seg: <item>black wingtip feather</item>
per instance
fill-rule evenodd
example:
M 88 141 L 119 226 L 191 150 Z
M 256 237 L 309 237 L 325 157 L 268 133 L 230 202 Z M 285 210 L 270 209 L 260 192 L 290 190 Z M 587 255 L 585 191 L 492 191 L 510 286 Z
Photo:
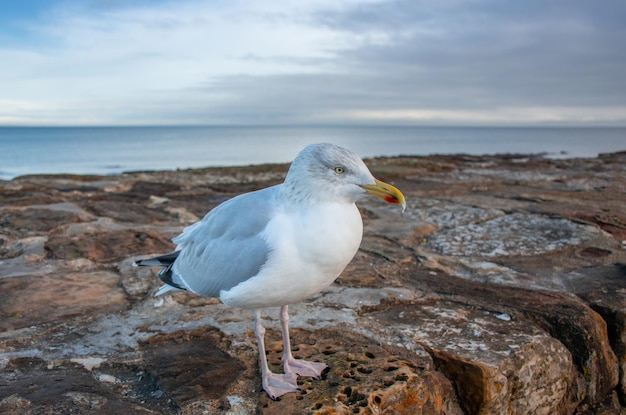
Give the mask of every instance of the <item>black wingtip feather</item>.
M 174 263 L 180 252 L 181 251 L 175 251 L 170 253 L 163 255 L 151 258 L 136 261 L 135 264 L 138 266 L 162 266 L 166 267 Z
M 172 280 L 172 267 L 180 252 L 179 251 L 175 251 L 170 253 L 156 257 L 137 261 L 136 260 L 135 265 L 140 266 L 159 266 L 163 267 L 158 274 L 159 277 L 164 283 L 181 290 L 186 290 L 186 288 L 181 286 Z
M 181 290 L 186 290 L 186 288 L 180 285 L 173 281 L 172 276 L 172 270 L 173 262 L 168 265 L 159 271 L 158 275 L 161 280 L 168 285 L 169 285 Z

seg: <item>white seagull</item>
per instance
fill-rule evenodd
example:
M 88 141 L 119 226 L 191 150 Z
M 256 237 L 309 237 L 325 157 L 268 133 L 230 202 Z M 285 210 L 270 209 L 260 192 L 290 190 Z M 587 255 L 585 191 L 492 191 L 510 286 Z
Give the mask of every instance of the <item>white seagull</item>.
M 361 242 L 363 228 L 362 219 L 354 202 L 367 194 L 377 196 L 390 203 L 406 206 L 403 194 L 395 187 L 375 179 L 361 159 L 353 152 L 332 144 L 312 144 L 301 151 L 291 165 L 284 183 L 235 197 L 214 208 L 200 221 L 184 229 L 183 233 L 172 240 L 178 245 L 175 252 L 154 258 L 137 261 L 136 266 L 162 266 L 159 276 L 167 284 L 160 288 L 156 295 L 177 291 L 189 291 L 202 296 L 217 297 L 226 305 L 253 310 L 260 360 L 263 388 L 273 400 L 286 393 L 298 391 L 297 375 L 320 378 L 327 365 L 320 363 L 296 359 L 291 355 L 288 327 L 288 305 L 307 299 L 329 286 L 340 274 L 356 254 Z M 265 330 L 261 323 L 260 308 L 279 307 L 284 347 L 283 357 L 284 375 L 270 372 L 266 357 L 264 339 Z

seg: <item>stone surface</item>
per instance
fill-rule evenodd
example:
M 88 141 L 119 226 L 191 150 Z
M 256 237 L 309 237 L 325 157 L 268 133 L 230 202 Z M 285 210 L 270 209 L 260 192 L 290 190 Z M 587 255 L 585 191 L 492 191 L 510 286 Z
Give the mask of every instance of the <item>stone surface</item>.
M 281 182 L 288 166 L 275 165 L 124 174 L 119 176 L 27 176 L 0 183 L 0 414 L 202 414 L 623 414 L 626 400 L 626 152 L 589 159 L 547 159 L 534 155 L 406 157 L 367 160 L 376 176 L 401 188 L 409 201 L 406 214 L 377 200 L 365 200 L 359 205 L 365 220 L 364 243 L 355 258 L 335 284 L 309 301 L 290 306 L 294 355 L 329 364 L 329 370 L 322 380 L 299 378 L 300 391 L 273 401 L 262 393 L 251 313 L 185 293 L 154 299 L 159 282 L 153 269 L 131 267 L 133 259 L 173 249 L 170 239 L 221 202 L 237 194 Z M 277 309 L 264 312 L 270 366 L 280 372 L 281 342 Z
M 416 343 L 422 345 L 433 357 L 439 370 L 455 383 L 465 412 L 473 414 L 516 413 L 551 414 L 560 406 L 567 394 L 569 384 L 566 380 L 576 374 L 571 355 L 564 345 L 536 327 L 518 319 L 505 318 L 500 314 L 455 302 L 431 300 L 417 303 L 408 303 L 384 307 L 383 314 L 377 314 L 377 318 L 387 329 L 389 336 L 397 336 L 405 343 Z
M 125 308 L 127 303 L 124 293 L 118 286 L 120 278 L 118 274 L 106 271 L 84 272 L 69 272 L 65 273 L 39 276 L 28 276 L 0 279 L 0 309 L 3 317 L 0 323 L 0 330 L 8 331 L 30 326 L 33 322 L 42 323 L 83 315 L 117 312 Z

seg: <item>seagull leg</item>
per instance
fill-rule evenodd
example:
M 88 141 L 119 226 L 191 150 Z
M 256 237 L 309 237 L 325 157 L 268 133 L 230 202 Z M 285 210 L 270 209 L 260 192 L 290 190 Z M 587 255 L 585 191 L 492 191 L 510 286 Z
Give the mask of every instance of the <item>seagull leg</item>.
M 281 307 L 280 316 L 284 348 L 283 356 L 284 372 L 287 373 L 296 373 L 301 376 L 307 376 L 315 378 L 319 380 L 323 372 L 328 367 L 325 363 L 312 362 L 294 358 L 291 353 L 291 349 L 288 326 L 289 321 L 288 306 L 285 305 Z
M 286 393 L 299 391 L 297 384 L 297 377 L 296 373 L 276 374 L 270 371 L 267 361 L 264 342 L 265 328 L 261 325 L 260 310 L 254 310 L 255 332 L 258 344 L 263 388 L 271 398 L 275 400 L 280 396 Z

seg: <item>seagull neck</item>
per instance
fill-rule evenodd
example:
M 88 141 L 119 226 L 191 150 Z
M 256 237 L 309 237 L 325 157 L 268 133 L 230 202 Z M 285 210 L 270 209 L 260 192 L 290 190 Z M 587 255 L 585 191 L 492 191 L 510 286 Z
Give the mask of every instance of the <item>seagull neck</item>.
M 307 186 L 303 185 L 296 180 L 286 180 L 281 187 L 280 194 L 283 199 L 295 206 L 304 206 L 316 204 L 321 202 L 320 197 L 313 192 L 309 191 Z
M 298 205 L 304 205 L 312 203 L 312 197 L 308 193 L 303 191 L 296 186 L 291 186 L 287 183 L 284 183 L 281 189 L 280 195 L 282 199 L 286 201 L 291 204 Z

